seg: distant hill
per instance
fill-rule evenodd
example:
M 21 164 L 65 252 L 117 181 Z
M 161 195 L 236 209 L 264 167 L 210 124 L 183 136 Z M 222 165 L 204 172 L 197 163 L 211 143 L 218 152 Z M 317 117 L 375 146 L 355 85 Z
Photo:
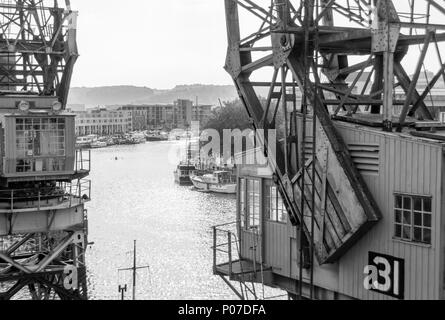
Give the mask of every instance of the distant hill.
M 73 87 L 70 92 L 68 104 L 83 104 L 89 107 L 108 105 L 137 104 L 167 104 L 179 99 L 187 99 L 195 101 L 197 96 L 200 104 L 210 104 L 215 105 L 219 104 L 218 99 L 222 101 L 230 101 L 236 99 L 238 96 L 234 86 L 228 85 L 206 85 L 197 84 L 193 85 L 179 85 L 172 89 L 168 90 L 158 90 L 145 87 L 127 86 L 115 86 L 90 88 L 86 87 Z

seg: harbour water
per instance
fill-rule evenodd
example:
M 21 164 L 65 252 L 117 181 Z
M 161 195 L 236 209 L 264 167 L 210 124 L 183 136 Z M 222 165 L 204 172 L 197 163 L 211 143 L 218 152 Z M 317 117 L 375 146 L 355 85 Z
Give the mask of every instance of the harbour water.
M 154 142 L 138 145 L 109 147 L 92 151 L 92 202 L 88 204 L 89 218 L 89 241 L 94 243 L 87 252 L 89 298 L 93 300 L 104 299 L 119 299 L 118 286 L 128 284 L 126 299 L 131 299 L 131 272 L 118 272 L 118 269 L 131 267 L 133 262 L 132 258 L 133 240 L 137 240 L 137 264 L 142 266 L 149 265 L 149 269 L 143 269 L 138 272 L 137 291 L 137 299 L 232 299 L 236 298 L 222 280 L 212 274 L 212 226 L 235 221 L 236 196 L 208 194 L 194 191 L 189 187 L 182 187 L 175 185 L 173 175 L 175 164 L 171 155 L 176 154 L 184 148 L 184 142 Z

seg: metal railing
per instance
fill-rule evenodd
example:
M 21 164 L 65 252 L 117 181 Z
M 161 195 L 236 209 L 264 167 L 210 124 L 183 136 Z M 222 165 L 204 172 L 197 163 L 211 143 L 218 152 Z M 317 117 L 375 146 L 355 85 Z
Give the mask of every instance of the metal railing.
M 240 254 L 239 245 L 240 245 L 234 230 L 230 230 L 229 228 L 236 229 L 237 222 L 232 222 L 213 227 L 213 244 L 212 248 L 213 252 L 213 268 L 214 274 L 216 274 L 218 265 L 228 263 L 229 273 L 229 277 L 233 276 L 232 275 L 233 265 L 234 261 L 240 260 Z
M 233 230 L 229 230 L 229 228 L 236 229 L 237 223 L 235 222 L 225 224 L 213 227 L 213 254 L 214 274 L 218 274 L 218 256 L 224 256 L 226 257 L 222 264 L 228 264 L 228 272 L 229 280 L 235 280 L 239 282 L 240 290 L 236 290 L 234 286 L 229 285 L 236 294 L 243 300 L 249 300 L 249 295 L 253 297 L 254 300 L 259 300 L 253 280 L 246 280 L 244 277 L 244 273 L 242 260 L 240 252 L 240 247 L 241 243 Z M 240 277 L 234 278 L 233 267 L 235 262 L 239 263 L 239 267 Z M 250 288 L 247 283 L 250 282 Z
M 81 180 L 79 179 L 74 183 L 58 182 L 59 186 L 65 190 L 65 194 L 69 196 L 70 206 L 74 205 L 78 205 L 86 202 L 91 199 L 91 181 L 86 179 Z
M 91 199 L 91 181 L 87 180 L 77 180 L 74 182 L 60 182 L 48 187 L 21 189 L 16 189 L 0 190 L 0 210 L 12 210 L 10 211 L 36 208 L 40 210 L 43 208 L 53 207 L 63 204 L 70 208 L 85 203 Z
M 88 150 L 80 149 L 76 149 L 75 164 L 75 170 L 76 172 L 83 171 L 88 171 L 88 173 L 91 169 L 91 150 L 87 149 Z
M 253 271 L 244 270 L 243 259 L 240 252 L 241 243 L 236 235 L 237 223 L 233 222 L 213 227 L 213 270 L 214 274 L 223 277 L 227 271 L 228 279 L 238 281 L 241 289 L 238 290 L 226 280 L 225 281 L 234 292 L 243 300 L 249 300 L 250 297 L 256 300 L 274 300 L 286 298 L 288 294 L 279 293 L 271 288 L 266 288 L 264 276 L 263 259 L 260 255 L 260 265 L 259 269 L 260 275 L 257 285 L 261 288 L 257 288 L 253 278 L 245 277 L 248 274 L 256 274 L 257 270 L 256 263 L 256 254 L 254 249 L 253 261 L 254 267 Z M 236 262 L 237 264 L 237 269 L 234 274 L 233 269 Z M 224 269 L 222 272 L 218 272 L 218 268 Z M 240 277 L 236 277 L 236 272 Z M 252 230 L 256 233 L 259 231 Z

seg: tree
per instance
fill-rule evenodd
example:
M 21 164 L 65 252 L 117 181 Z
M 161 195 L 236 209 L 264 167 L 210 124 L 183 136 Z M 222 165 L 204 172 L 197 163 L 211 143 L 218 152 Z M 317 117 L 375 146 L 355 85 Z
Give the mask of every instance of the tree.
M 224 135 L 224 130 L 232 130 L 238 129 L 242 131 L 249 129 L 254 129 L 249 118 L 246 110 L 242 103 L 239 99 L 237 99 L 232 101 L 224 102 L 224 105 L 213 110 L 211 115 L 207 122 L 202 129 L 206 130 L 210 129 L 218 132 L 220 139 L 220 151 L 222 152 L 224 148 L 224 143 L 223 139 Z M 227 156 L 234 156 L 234 150 Z M 206 145 L 208 142 L 202 142 L 202 145 Z M 232 140 L 232 149 L 233 149 L 234 143 Z M 245 141 L 243 141 L 243 148 L 245 145 Z
M 251 123 L 246 110 L 241 101 L 239 99 L 229 102 L 224 102 L 224 106 L 216 108 L 212 112 L 212 114 L 206 124 L 205 124 L 203 129 L 213 129 L 219 132 L 220 136 L 223 137 L 223 130 L 228 129 L 239 129 L 242 131 L 246 129 L 251 129 L 252 127 Z
M 242 132 L 247 129 L 254 129 L 251 120 L 248 115 L 247 111 L 240 99 L 238 99 L 228 102 L 224 102 L 224 105 L 213 110 L 209 119 L 203 128 L 203 130 L 210 129 L 216 130 L 219 134 L 220 140 L 220 150 L 223 151 L 224 145 L 223 136 L 224 138 L 224 130 L 233 130 L 238 129 Z M 276 128 L 277 132 L 276 133 L 278 140 L 284 139 L 285 133 L 285 124 L 283 111 L 280 104 L 277 110 L 274 109 L 278 106 L 274 105 L 270 109 L 268 118 L 270 121 L 273 117 L 273 115 L 276 111 L 275 123 L 268 129 L 272 129 Z M 260 102 L 263 106 L 265 110 L 266 99 L 260 97 Z M 234 143 L 232 140 L 232 147 L 231 156 L 235 156 Z M 243 139 L 243 150 L 246 150 L 247 146 L 246 141 Z

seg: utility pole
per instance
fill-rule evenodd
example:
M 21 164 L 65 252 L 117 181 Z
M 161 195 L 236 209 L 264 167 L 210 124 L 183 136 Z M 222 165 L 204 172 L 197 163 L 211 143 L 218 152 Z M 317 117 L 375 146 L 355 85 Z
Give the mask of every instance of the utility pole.
M 132 294 L 132 299 L 136 301 L 136 291 L 137 275 L 137 271 L 141 269 L 149 269 L 149 265 L 138 267 L 137 268 L 137 263 L 136 256 L 137 258 L 136 244 L 136 240 L 134 240 L 133 262 L 133 267 L 129 268 L 121 269 L 117 270 L 120 272 L 128 271 L 132 271 L 132 279 L 133 283 Z M 119 291 L 123 294 L 126 290 L 126 284 L 124 288 L 123 289 L 120 285 L 119 287 Z
M 132 267 L 133 273 L 133 289 L 132 287 L 133 293 L 133 300 L 135 300 L 136 294 L 136 240 L 134 240 L 134 247 L 133 264 L 133 269 Z
M 127 286 L 126 284 L 123 286 L 119 285 L 119 291 L 121 294 L 121 300 L 124 301 L 125 299 L 125 293 L 127 290 Z

